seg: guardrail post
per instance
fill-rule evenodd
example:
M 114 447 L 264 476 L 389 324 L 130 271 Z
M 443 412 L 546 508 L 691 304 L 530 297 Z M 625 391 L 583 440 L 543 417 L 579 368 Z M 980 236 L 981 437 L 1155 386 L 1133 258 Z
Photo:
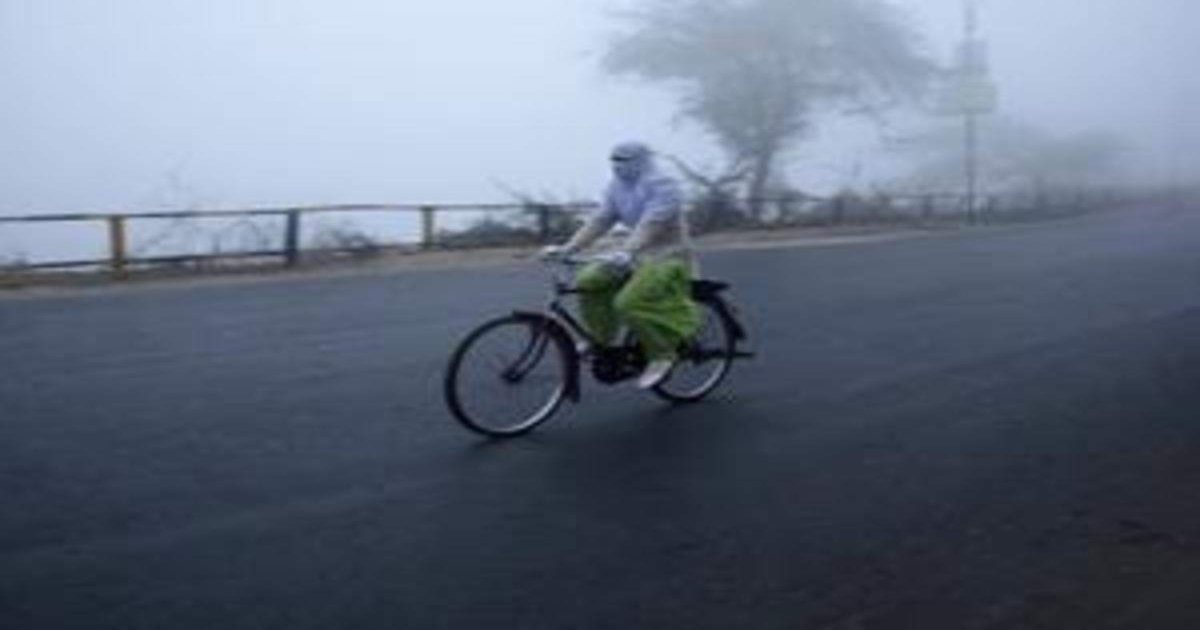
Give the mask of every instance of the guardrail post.
M 928 222 L 933 218 L 935 211 L 935 197 L 930 194 L 923 195 L 921 214 L 923 221 Z
M 285 258 L 285 264 L 288 268 L 298 266 L 300 259 L 300 244 L 301 214 L 299 210 L 293 209 L 287 212 L 286 217 L 284 242 Z
M 981 212 L 981 217 L 982 223 L 987 224 L 994 222 L 999 213 L 998 211 L 999 203 L 998 197 L 995 195 L 987 195 L 985 199 Z
M 113 215 L 107 217 L 110 249 L 110 271 L 116 279 L 124 279 L 127 274 L 127 253 L 126 220 L 125 216 Z
M 845 194 L 839 194 L 833 199 L 832 220 L 833 225 L 839 225 L 843 223 L 845 216 L 847 201 Z
M 873 206 L 874 219 L 876 223 L 890 223 L 893 218 L 893 198 L 885 193 L 878 194 L 876 202 Z
M 538 208 L 538 242 L 542 244 L 549 243 L 551 236 L 550 231 L 550 214 L 551 210 L 550 206 L 543 205 Z
M 421 219 L 421 249 L 431 249 L 435 244 L 435 218 L 436 208 L 431 206 L 420 207 Z

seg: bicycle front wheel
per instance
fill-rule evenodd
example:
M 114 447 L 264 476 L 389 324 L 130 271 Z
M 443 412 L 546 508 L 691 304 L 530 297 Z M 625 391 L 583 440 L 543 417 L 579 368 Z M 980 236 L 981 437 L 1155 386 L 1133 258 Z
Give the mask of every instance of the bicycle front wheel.
M 566 398 L 571 366 L 566 349 L 544 321 L 516 316 L 507 316 L 484 324 L 468 335 L 452 355 L 444 380 L 444 394 L 449 408 L 456 419 L 470 430 L 493 437 L 511 437 L 526 433 L 551 417 Z

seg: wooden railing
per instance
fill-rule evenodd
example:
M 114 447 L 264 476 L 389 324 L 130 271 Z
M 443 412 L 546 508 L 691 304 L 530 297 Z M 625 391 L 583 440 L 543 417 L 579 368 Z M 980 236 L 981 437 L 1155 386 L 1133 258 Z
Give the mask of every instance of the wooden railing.
M 85 214 L 65 214 L 0 217 L 0 229 L 21 224 L 102 223 L 107 233 L 107 255 L 104 259 L 6 260 L 0 250 L 0 273 L 58 269 L 89 268 L 105 270 L 117 278 L 124 278 L 133 267 L 194 264 L 219 259 L 277 259 L 286 267 L 298 266 L 308 255 L 356 253 L 364 249 L 363 243 L 343 246 L 304 247 L 303 235 L 306 218 L 316 215 L 389 214 L 418 219 L 413 239 L 388 244 L 367 239 L 373 249 L 424 250 L 446 247 L 544 243 L 564 236 L 564 226 L 572 225 L 570 219 L 596 207 L 592 204 L 371 205 L 320 206 L 267 209 Z M 1121 200 L 1113 193 L 1077 192 L 1062 194 L 1015 194 L 984 197 L 976 208 L 966 209 L 963 197 L 958 194 L 801 196 L 755 200 L 729 200 L 697 199 L 692 204 L 694 223 L 700 232 L 711 229 L 760 229 L 878 223 L 993 222 L 1045 216 L 1105 206 Z M 140 253 L 130 246 L 129 225 L 135 222 L 159 220 L 181 221 L 250 220 L 257 218 L 279 218 L 278 247 L 245 248 L 234 251 Z M 478 222 L 472 226 L 438 230 L 443 215 L 467 215 L 473 213 L 485 219 L 508 214 L 508 221 Z M 488 239 L 480 225 L 509 225 L 497 238 Z
M 84 214 L 58 214 L 0 217 L 0 228 L 22 224 L 41 224 L 86 223 L 103 225 L 107 233 L 109 255 L 102 259 L 63 259 L 33 262 L 10 261 L 6 267 L 32 270 L 107 267 L 114 275 L 123 276 L 133 265 L 163 265 L 205 260 L 249 258 L 280 258 L 287 267 L 299 264 L 307 250 L 302 246 L 302 235 L 305 218 L 316 215 L 393 214 L 419 218 L 414 240 L 382 244 L 382 247 L 429 249 L 437 247 L 439 239 L 438 222 L 439 215 L 462 213 L 486 215 L 530 210 L 531 206 L 506 204 L 477 204 L 473 205 L 359 205 L 321 206 L 270 209 Z M 129 236 L 129 225 L 136 221 L 164 220 L 177 221 L 210 221 L 220 219 L 251 219 L 264 217 L 282 219 L 281 247 L 214 253 L 189 252 L 165 255 L 133 256 Z M 533 206 L 539 218 L 535 228 L 544 238 L 548 238 L 552 215 L 557 212 L 582 212 L 590 208 L 588 204 Z M 319 247 L 319 252 L 325 254 L 357 251 L 360 247 Z

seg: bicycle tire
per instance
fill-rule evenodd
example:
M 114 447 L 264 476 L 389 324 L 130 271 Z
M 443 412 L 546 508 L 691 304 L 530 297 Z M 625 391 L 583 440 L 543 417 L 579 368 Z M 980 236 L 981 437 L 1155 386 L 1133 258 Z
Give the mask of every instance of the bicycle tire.
M 708 298 L 697 301 L 697 306 L 701 307 L 709 318 L 715 323 L 721 339 L 717 347 L 700 348 L 703 353 L 718 353 L 716 371 L 709 375 L 698 386 L 682 390 L 678 388 L 677 378 L 687 366 L 689 359 L 686 352 L 681 356 L 680 361 L 670 375 L 662 382 L 652 388 L 653 392 L 661 398 L 673 403 L 680 404 L 694 403 L 703 399 L 720 385 L 728 375 L 735 359 L 737 342 L 739 338 L 738 327 L 730 318 L 727 308 L 719 302 L 720 298 Z
M 572 364 L 569 353 L 573 351 L 546 321 L 519 315 L 509 315 L 483 323 L 470 332 L 458 345 L 452 354 L 444 376 L 443 391 L 446 403 L 453 417 L 467 429 L 489 437 L 504 438 L 524 435 L 551 418 L 567 398 Z M 487 403 L 483 405 L 468 401 L 462 380 L 465 368 L 472 366 L 471 352 L 485 340 L 506 328 L 527 330 L 530 336 L 524 355 L 504 359 L 510 364 L 498 376 L 510 385 L 517 384 L 529 374 L 519 375 L 515 381 L 508 373 L 526 369 L 531 371 L 548 357 L 556 362 L 556 386 L 552 388 L 546 400 L 534 406 L 529 413 L 518 413 L 512 418 L 500 418 L 499 405 Z M 530 361 L 532 365 L 526 366 L 521 363 Z M 526 356 L 531 352 L 538 356 Z

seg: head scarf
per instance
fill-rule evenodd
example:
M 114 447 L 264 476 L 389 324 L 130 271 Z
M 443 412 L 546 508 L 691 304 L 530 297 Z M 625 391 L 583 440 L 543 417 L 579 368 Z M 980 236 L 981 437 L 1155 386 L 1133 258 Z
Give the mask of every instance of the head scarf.
M 627 185 L 633 185 L 637 183 L 649 174 L 653 167 L 653 161 L 652 152 L 648 146 L 640 142 L 627 142 L 616 145 L 611 154 L 613 173 L 617 180 Z

